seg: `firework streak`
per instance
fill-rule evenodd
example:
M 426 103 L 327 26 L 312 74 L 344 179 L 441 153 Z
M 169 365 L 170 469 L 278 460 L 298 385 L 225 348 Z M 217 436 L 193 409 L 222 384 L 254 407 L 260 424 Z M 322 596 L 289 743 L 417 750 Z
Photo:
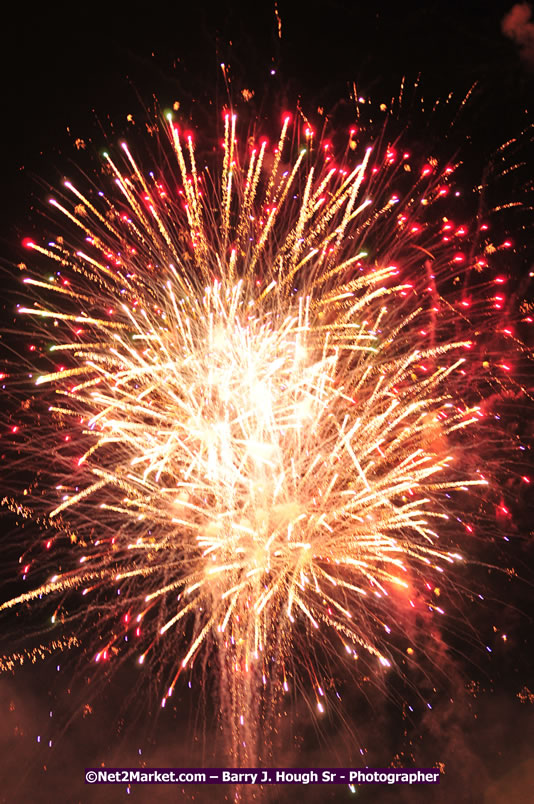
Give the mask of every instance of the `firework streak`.
M 454 168 L 410 157 L 380 143 L 365 151 L 351 131 L 345 153 L 337 163 L 327 142 L 316 143 L 308 127 L 300 145 L 298 127 L 286 116 L 276 148 L 236 138 L 236 115 L 226 114 L 221 168 L 213 172 L 200 161 L 191 136 L 166 119 L 169 141 L 164 175 L 143 170 L 125 143 L 118 159 L 105 154 L 104 189 L 82 190 L 69 181 L 52 205 L 66 220 L 65 235 L 45 244 L 26 242 L 38 262 L 45 256 L 49 274 L 24 279 L 38 294 L 34 305 L 18 308 L 51 336 L 54 365 L 36 381 L 48 402 L 53 440 L 46 441 L 55 482 L 47 492 L 49 523 L 68 523 L 71 538 L 52 533 L 50 559 L 61 545 L 69 558 L 47 582 L 4 604 L 3 609 L 43 597 L 60 598 L 55 617 L 82 601 L 91 611 L 100 642 L 96 662 L 114 662 L 131 653 L 160 681 L 166 703 L 181 673 L 200 663 L 217 676 L 222 717 L 234 763 L 245 766 L 269 760 L 270 735 L 285 692 L 298 683 L 320 713 L 328 706 L 328 662 L 361 660 L 371 671 L 396 664 L 394 638 L 414 609 L 440 617 L 435 588 L 458 561 L 469 534 L 456 515 L 488 485 L 476 456 L 463 460 L 484 425 L 484 402 L 473 383 L 484 333 L 472 326 L 471 287 L 453 281 L 459 269 L 476 269 L 481 311 L 497 307 L 493 277 L 484 279 L 486 227 L 481 221 L 469 232 L 446 216 L 446 196 L 452 195 Z M 171 148 L 179 169 L 176 176 L 167 164 Z M 409 192 L 393 192 L 410 179 Z

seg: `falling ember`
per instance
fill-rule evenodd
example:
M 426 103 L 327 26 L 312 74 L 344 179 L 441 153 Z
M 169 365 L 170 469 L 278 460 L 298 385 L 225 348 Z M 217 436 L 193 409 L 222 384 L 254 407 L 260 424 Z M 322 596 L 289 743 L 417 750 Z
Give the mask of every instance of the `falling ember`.
M 51 423 L 48 446 L 61 470 L 48 491 L 48 522 L 67 522 L 75 534 L 59 575 L 2 605 L 2 610 L 47 596 L 59 597 L 57 620 L 67 595 L 81 589 L 105 636 L 93 661 L 112 663 L 132 651 L 142 670 L 161 676 L 163 708 L 182 672 L 194 667 L 200 652 L 211 652 L 219 669 L 221 708 L 234 763 L 253 767 L 269 728 L 268 719 L 297 674 L 321 692 L 316 711 L 329 711 L 329 689 L 309 655 L 308 644 L 337 644 L 341 662 L 361 657 L 380 675 L 396 665 L 388 636 L 425 607 L 434 614 L 432 591 L 469 550 L 470 526 L 455 525 L 456 496 L 483 493 L 488 481 L 463 456 L 467 439 L 473 450 L 484 422 L 471 366 L 482 365 L 463 297 L 441 298 L 468 257 L 443 240 L 441 216 L 433 226 L 427 208 L 445 202 L 452 170 L 424 160 L 409 197 L 392 194 L 398 174 L 407 175 L 393 151 L 347 149 L 346 163 L 333 164 L 334 145 L 308 150 L 314 133 L 305 129 L 305 147 L 294 153 L 293 122 L 287 115 L 274 150 L 263 139 L 250 149 L 236 137 L 236 115 L 226 115 L 220 171 L 214 176 L 198 156 L 191 136 L 181 134 L 170 118 L 165 124 L 178 175 L 146 173 L 125 143 L 117 160 L 107 152 L 103 160 L 112 181 L 98 193 L 67 182 L 53 208 L 73 230 L 71 237 L 40 245 L 38 237 L 25 242 L 37 267 L 42 260 L 48 272 L 25 281 L 50 300 L 19 308 L 53 338 L 50 369 L 39 374 L 34 391 L 48 401 Z M 469 226 L 455 230 L 467 242 Z M 513 364 L 493 361 L 508 373 Z M 60 548 L 50 539 L 49 554 Z

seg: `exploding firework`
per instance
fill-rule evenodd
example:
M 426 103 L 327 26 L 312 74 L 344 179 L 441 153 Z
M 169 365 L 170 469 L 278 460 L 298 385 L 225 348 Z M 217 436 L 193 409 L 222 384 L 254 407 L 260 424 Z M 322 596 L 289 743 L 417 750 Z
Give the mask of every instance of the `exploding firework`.
M 183 672 L 201 664 L 217 675 L 221 710 L 233 761 L 241 767 L 268 761 L 273 719 L 291 685 L 299 684 L 319 714 L 329 706 L 329 662 L 363 664 L 371 674 L 396 665 L 403 635 L 417 613 L 439 618 L 445 612 L 439 590 L 464 555 L 490 481 L 479 444 L 488 412 L 484 398 L 502 389 L 511 366 L 486 354 L 503 304 L 502 278 L 489 268 L 486 255 L 496 250 L 483 219 L 469 227 L 453 220 L 454 166 L 406 154 L 382 137 L 368 148 L 354 129 L 339 160 L 332 145 L 285 116 L 277 144 L 237 137 L 235 114 L 225 115 L 220 168 L 199 157 L 192 136 L 165 118 L 168 140 L 161 170 L 145 170 L 125 143 L 118 158 L 105 154 L 102 184 L 80 187 L 69 180 L 51 206 L 65 219 L 64 234 L 46 242 L 27 241 L 33 266 L 23 281 L 37 293 L 34 304 L 18 308 L 52 339 L 48 369 L 39 371 L 31 409 L 46 399 L 47 410 L 30 429 L 32 448 L 48 466 L 27 498 L 45 518 L 47 567 L 57 561 L 55 573 L 1 606 L 5 609 L 45 599 L 58 600 L 54 619 L 67 622 L 73 609 L 92 612 L 86 642 L 95 662 L 114 662 L 132 655 L 158 681 L 164 706 Z M 41 571 L 40 546 L 29 548 L 20 559 L 26 584 Z

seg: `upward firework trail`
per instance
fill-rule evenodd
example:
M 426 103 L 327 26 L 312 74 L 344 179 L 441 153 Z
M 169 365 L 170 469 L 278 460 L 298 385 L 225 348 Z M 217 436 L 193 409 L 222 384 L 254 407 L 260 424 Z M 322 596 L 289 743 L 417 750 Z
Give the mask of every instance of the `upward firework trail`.
M 295 680 L 307 683 L 320 713 L 328 706 L 322 650 L 378 668 L 395 665 L 395 641 L 413 610 L 442 614 L 434 590 L 444 571 L 460 560 L 468 522 L 458 525 L 457 514 L 469 509 L 465 493 L 480 494 L 487 481 L 475 457 L 468 460 L 461 443 L 481 426 L 483 403 L 470 383 L 481 358 L 475 331 L 466 317 L 471 303 L 465 284 L 457 291 L 451 280 L 463 265 L 481 272 L 479 312 L 497 305 L 492 276 L 484 281 L 484 224 L 471 237 L 470 257 L 459 246 L 468 233 L 446 215 L 445 199 L 452 187 L 453 169 L 396 153 L 392 146 L 361 150 L 352 131 L 344 157 L 336 163 L 329 143 L 315 144 L 309 127 L 300 146 L 297 126 L 286 116 L 275 151 L 263 140 L 248 149 L 236 137 L 236 116 L 225 116 L 222 168 L 215 177 L 196 157 L 192 136 L 166 121 L 180 175 L 145 173 L 125 143 L 119 161 L 105 154 L 109 189 L 84 191 L 68 180 L 52 206 L 66 219 L 70 233 L 45 244 L 27 241 L 33 255 L 46 257 L 54 272 L 24 279 L 40 293 L 35 304 L 18 311 L 37 320 L 53 334 L 52 366 L 36 380 L 43 394 L 51 388 L 50 421 L 39 447 L 42 460 L 53 454 L 46 521 L 62 523 L 46 545 L 69 559 L 43 584 L 4 604 L 3 609 L 49 596 L 60 599 L 55 617 L 66 617 L 80 591 L 100 639 L 96 662 L 115 661 L 132 651 L 165 688 L 164 706 L 183 671 L 208 658 L 219 678 L 221 707 L 235 764 L 244 766 L 269 761 L 269 739 L 281 698 Z M 410 193 L 394 194 L 410 171 Z M 32 573 L 32 556 L 22 558 L 25 577 Z

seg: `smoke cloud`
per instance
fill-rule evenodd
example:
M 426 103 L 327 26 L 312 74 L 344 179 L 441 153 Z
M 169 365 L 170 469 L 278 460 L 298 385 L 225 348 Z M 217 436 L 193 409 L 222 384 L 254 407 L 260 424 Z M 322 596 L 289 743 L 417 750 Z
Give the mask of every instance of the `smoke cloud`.
M 532 8 L 529 3 L 524 2 L 520 3 L 516 3 L 504 17 L 501 23 L 501 28 L 504 35 L 516 43 L 519 49 L 519 54 L 522 60 L 530 70 L 534 70 L 534 22 L 532 19 Z

